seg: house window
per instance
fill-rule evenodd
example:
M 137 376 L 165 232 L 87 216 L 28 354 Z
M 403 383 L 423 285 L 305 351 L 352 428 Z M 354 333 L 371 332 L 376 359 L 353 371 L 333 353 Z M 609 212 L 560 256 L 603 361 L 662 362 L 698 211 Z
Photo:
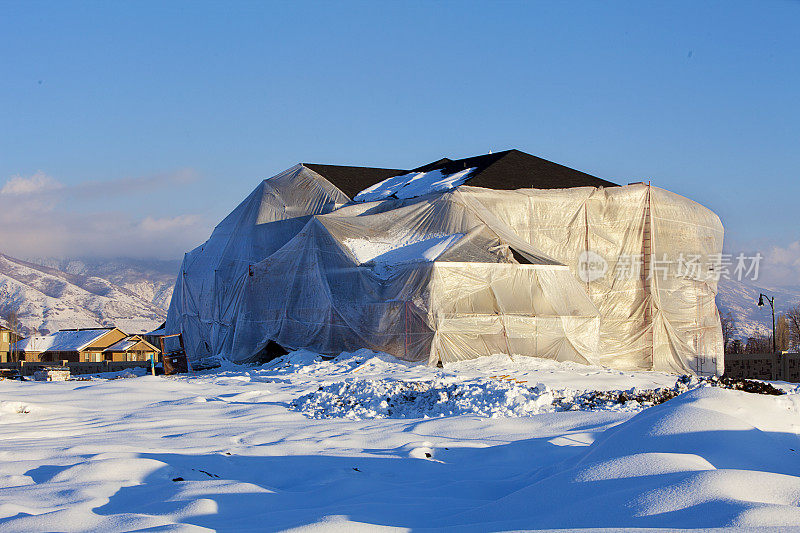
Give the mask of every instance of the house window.
M 92 362 L 102 362 L 103 358 L 102 359 L 102 354 L 97 352 L 91 352 L 89 355 L 89 360 Z
M 0 333 L 0 342 L 6 343 L 9 342 L 9 333 L 5 331 L 1 332 Z
M 126 352 L 126 360 L 129 361 L 136 361 L 136 354 L 132 352 Z

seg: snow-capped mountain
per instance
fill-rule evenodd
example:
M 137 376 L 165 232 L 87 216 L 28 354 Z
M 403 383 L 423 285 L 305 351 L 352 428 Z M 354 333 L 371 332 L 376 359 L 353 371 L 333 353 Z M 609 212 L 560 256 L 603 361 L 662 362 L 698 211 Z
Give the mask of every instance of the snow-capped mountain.
M 17 312 L 24 335 L 35 332 L 46 333 L 65 328 L 109 326 L 114 325 L 129 333 L 148 331 L 156 327 L 166 318 L 165 308 L 151 302 L 157 298 L 157 292 L 164 285 L 168 284 L 166 280 L 148 280 L 145 276 L 129 279 L 126 283 L 131 289 L 116 284 L 97 276 L 64 272 L 51 267 L 39 265 L 0 254 L 0 316 L 6 316 L 13 311 Z
M 86 258 L 28 258 L 28 262 L 53 268 L 69 274 L 97 277 L 107 280 L 118 286 L 129 290 L 141 298 L 162 309 L 168 309 L 177 274 L 180 267 L 180 261 L 154 260 L 127 258 L 106 259 Z
M 747 280 L 739 281 L 732 279 L 720 279 L 716 301 L 719 309 L 722 314 L 730 313 L 733 319 L 735 330 L 734 337 L 743 338 L 756 335 L 770 335 L 772 331 L 772 316 L 769 304 L 766 301 L 764 307 L 757 307 L 760 292 L 775 299 L 775 317 L 800 303 L 800 286 L 790 287 L 782 287 L 762 286 L 755 282 Z

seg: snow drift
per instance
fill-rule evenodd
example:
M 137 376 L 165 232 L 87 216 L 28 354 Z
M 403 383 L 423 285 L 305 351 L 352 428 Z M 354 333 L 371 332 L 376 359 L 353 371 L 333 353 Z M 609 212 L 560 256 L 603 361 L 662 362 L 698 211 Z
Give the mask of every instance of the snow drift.
M 4 498 L 0 504 L 0 531 L 208 531 L 281 531 L 293 528 L 349 531 L 390 527 L 416 531 L 499 531 L 561 528 L 568 531 L 633 528 L 745 530 L 797 531 L 800 518 L 799 387 L 777 383 L 788 395 L 767 396 L 714 388 L 697 389 L 649 409 L 522 413 L 524 405 L 497 387 L 498 394 L 467 398 L 462 411 L 425 420 L 423 408 L 416 418 L 309 418 L 289 407 L 315 391 L 327 392 L 355 376 L 383 383 L 400 376 L 409 381 L 441 381 L 465 391 L 497 375 L 551 388 L 572 390 L 664 387 L 675 383 L 676 376 L 657 372 L 621 372 L 605 368 L 526 357 L 485 357 L 451 364 L 441 369 L 364 351 L 328 361 L 310 352 L 295 352 L 261 367 L 226 364 L 221 369 L 180 376 L 57 382 L 0 381 L 0 441 L 5 442 L 0 469 Z M 516 405 L 518 418 L 480 416 L 481 409 L 501 409 Z

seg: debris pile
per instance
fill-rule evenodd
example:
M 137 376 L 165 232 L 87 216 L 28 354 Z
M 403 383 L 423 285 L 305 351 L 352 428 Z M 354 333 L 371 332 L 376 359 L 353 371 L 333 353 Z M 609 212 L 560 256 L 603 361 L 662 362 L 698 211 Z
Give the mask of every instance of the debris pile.
M 738 390 L 751 393 L 771 395 L 782 395 L 787 393 L 775 387 L 769 383 L 761 381 L 751 380 L 740 378 L 732 378 L 724 376 L 719 378 L 715 377 L 705 378 L 711 385 L 727 389 Z

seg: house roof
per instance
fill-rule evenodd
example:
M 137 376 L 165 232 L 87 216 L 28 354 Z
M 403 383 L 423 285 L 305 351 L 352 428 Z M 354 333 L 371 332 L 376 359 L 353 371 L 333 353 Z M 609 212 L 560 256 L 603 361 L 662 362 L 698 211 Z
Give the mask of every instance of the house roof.
M 157 329 L 144 333 L 140 334 L 142 335 L 149 336 L 162 336 L 166 335 L 166 328 L 164 324 Z
M 411 172 L 424 172 L 438 168 L 454 161 L 445 157 L 433 162 L 424 165 L 413 169 L 412 168 Z
M 143 343 L 150 347 L 154 351 L 159 351 L 158 349 L 137 335 L 132 335 L 124 339 L 123 339 L 103 350 L 105 352 L 124 352 L 130 349 L 137 344 Z
M 303 163 L 303 166 L 319 174 L 343 192 L 351 199 L 360 191 L 372 185 L 390 177 L 406 173 L 408 170 L 367 167 L 345 166 L 307 163 Z
M 433 170 L 438 170 L 446 176 L 466 169 L 475 168 L 467 179 L 465 185 L 494 189 L 511 190 L 526 188 L 546 189 L 579 187 L 583 186 L 602 187 L 618 186 L 616 183 L 531 155 L 515 149 L 456 160 L 442 159 L 414 170 L 427 172 Z
M 23 339 L 15 343 L 15 349 L 32 352 L 59 351 L 79 351 L 109 332 L 116 328 L 92 328 L 88 329 L 61 330 L 45 336 L 34 336 Z
M 531 155 L 515 149 L 455 160 L 443 158 L 408 171 L 393 169 L 375 169 L 356 167 L 342 167 L 326 165 L 304 165 L 320 174 L 342 190 L 352 199 L 358 201 L 373 201 L 388 197 L 411 198 L 432 192 L 440 192 L 464 185 L 500 190 L 512 190 L 529 188 L 544 189 L 558 189 L 587 186 L 596 187 L 614 187 L 616 183 Z
M 166 322 L 162 322 L 156 329 L 148 332 L 142 333 L 139 335 L 154 336 L 162 336 L 166 334 Z

